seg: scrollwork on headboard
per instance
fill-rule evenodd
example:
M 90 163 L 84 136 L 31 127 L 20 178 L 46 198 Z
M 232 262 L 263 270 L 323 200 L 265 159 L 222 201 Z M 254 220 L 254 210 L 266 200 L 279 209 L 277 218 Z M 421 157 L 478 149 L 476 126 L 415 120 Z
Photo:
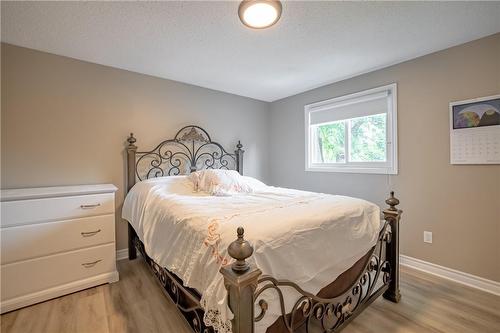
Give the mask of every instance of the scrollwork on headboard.
M 233 154 L 226 151 L 221 144 L 212 141 L 209 135 L 203 128 L 193 125 L 188 125 L 179 130 L 173 139 L 165 140 L 159 144 L 151 151 L 139 152 L 135 143 L 137 141 L 132 132 L 127 140 L 128 144 L 127 149 L 127 178 L 128 182 L 127 187 L 129 189 L 135 184 L 136 180 L 141 180 L 163 176 L 187 174 L 194 171 L 202 169 L 224 169 L 237 170 L 241 175 L 243 172 L 243 154 L 242 145 L 239 141 Z

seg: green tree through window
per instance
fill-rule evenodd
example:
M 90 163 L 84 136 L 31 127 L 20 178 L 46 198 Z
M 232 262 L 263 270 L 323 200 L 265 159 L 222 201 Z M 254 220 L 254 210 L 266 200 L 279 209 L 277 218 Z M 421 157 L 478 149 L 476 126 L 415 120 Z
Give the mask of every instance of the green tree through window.
M 349 126 L 350 132 L 349 162 L 382 162 L 386 161 L 386 114 L 378 114 L 369 116 L 350 119 L 316 126 L 317 148 L 317 152 L 316 161 L 320 163 L 346 163 L 346 126 Z
M 350 122 L 350 161 L 357 162 L 369 162 L 374 161 L 381 162 L 386 161 L 386 114 L 379 114 L 370 116 L 351 119 Z
M 319 161 L 323 163 L 341 163 L 345 162 L 345 122 L 344 121 L 323 125 L 317 126 L 317 133 L 320 157 L 319 155 Z

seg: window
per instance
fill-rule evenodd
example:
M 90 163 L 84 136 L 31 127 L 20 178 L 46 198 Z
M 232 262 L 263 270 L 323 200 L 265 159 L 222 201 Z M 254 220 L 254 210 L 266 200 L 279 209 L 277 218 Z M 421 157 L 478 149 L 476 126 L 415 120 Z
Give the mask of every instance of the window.
M 305 107 L 306 155 L 306 171 L 320 171 L 387 174 L 397 174 L 397 121 L 396 84 L 389 85 L 304 106 Z

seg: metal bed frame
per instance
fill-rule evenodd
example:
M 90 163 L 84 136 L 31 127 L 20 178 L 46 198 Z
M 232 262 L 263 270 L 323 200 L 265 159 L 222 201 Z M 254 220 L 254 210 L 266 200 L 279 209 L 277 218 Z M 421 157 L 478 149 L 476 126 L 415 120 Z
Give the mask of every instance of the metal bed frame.
M 325 332 L 339 332 L 364 310 L 370 304 L 381 295 L 385 298 L 396 303 L 400 301 L 401 296 L 399 288 L 399 224 L 402 211 L 396 208 L 399 203 L 392 191 L 386 202 L 390 206 L 383 211 L 384 224 L 375 246 L 370 250 L 369 257 L 362 271 L 342 294 L 333 298 L 323 298 L 303 290 L 294 281 L 280 280 L 263 274 L 258 268 L 251 265 L 246 261 L 253 253 L 253 248 L 249 242 L 244 239 L 244 231 L 241 227 L 237 229 L 237 239 L 228 246 L 228 255 L 235 260 L 231 265 L 223 266 L 220 271 L 224 278 L 224 282 L 228 292 L 228 304 L 233 313 L 232 333 L 254 333 L 254 323 L 263 319 L 270 304 L 261 296 L 263 292 L 270 289 L 275 291 L 279 297 L 283 323 L 286 331 L 291 333 L 299 330 Z M 173 139 L 163 141 L 151 151 L 137 152 L 136 139 L 131 133 L 127 140 L 127 190 L 130 190 L 137 180 L 163 176 L 185 174 L 201 169 L 233 169 L 243 174 L 243 146 L 239 141 L 233 154 L 229 153 L 219 143 L 212 141 L 205 129 L 191 124 L 179 130 Z M 166 293 L 176 305 L 196 333 L 204 333 L 213 332 L 213 328 L 206 326 L 203 321 L 204 312 L 200 304 L 201 294 L 196 290 L 185 287 L 178 277 L 153 261 L 144 250 L 144 246 L 129 223 L 129 260 L 136 259 L 138 250 L 155 275 Z M 286 313 L 282 288 L 294 288 L 299 295 L 291 311 Z M 258 315 L 254 314 L 254 306 L 257 301 Z

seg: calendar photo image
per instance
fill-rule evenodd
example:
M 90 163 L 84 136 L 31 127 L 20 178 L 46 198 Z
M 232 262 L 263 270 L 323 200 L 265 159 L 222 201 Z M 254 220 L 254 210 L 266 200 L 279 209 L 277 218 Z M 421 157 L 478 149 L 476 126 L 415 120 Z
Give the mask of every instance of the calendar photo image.
M 490 100 L 475 102 L 453 106 L 453 128 L 455 129 L 479 127 L 500 125 L 500 98 Z
M 483 97 L 470 100 L 454 102 L 450 103 L 450 160 L 451 164 L 500 164 L 500 95 Z

